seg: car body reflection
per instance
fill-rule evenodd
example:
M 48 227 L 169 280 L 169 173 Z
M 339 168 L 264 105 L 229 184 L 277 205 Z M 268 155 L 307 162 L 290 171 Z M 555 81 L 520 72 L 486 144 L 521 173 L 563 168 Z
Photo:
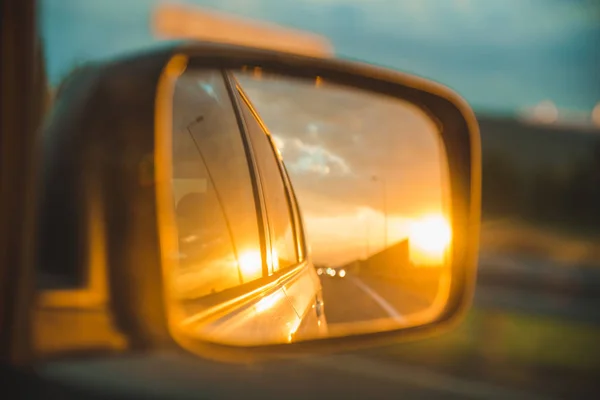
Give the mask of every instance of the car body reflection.
M 421 324 L 433 322 L 435 305 L 447 301 L 439 281 L 451 266 L 447 257 L 452 241 L 447 202 L 448 168 L 436 123 L 423 110 L 410 102 L 334 84 L 269 75 L 250 67 L 241 71 L 226 72 L 234 86 L 237 102 L 229 103 L 222 83 L 215 72 L 189 69 L 178 81 L 181 92 L 174 102 L 185 102 L 178 124 L 174 186 L 177 203 L 179 245 L 185 255 L 195 253 L 196 259 L 180 259 L 181 272 L 191 270 L 179 278 L 178 290 L 193 293 L 195 285 L 207 284 L 205 297 L 182 304 L 189 313 L 182 324 L 203 339 L 229 344 L 246 345 L 291 342 L 349 328 L 341 335 L 398 328 L 410 323 Z M 217 100 L 199 88 L 204 80 L 210 80 L 211 87 L 224 93 Z M 238 107 L 245 124 L 236 126 L 232 108 Z M 242 143 L 246 141 L 254 160 L 246 163 Z M 249 205 L 262 211 L 260 216 L 249 218 Z M 223 240 L 213 248 L 208 245 L 211 235 Z M 193 267 L 203 271 L 194 276 Z M 223 282 L 216 283 L 220 271 Z M 229 153 L 237 155 L 234 163 Z

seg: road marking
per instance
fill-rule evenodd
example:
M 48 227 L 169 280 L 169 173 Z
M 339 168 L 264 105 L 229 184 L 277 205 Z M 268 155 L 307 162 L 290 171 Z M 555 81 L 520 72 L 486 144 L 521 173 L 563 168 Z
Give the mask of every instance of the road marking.
M 311 357 L 299 358 L 300 362 L 320 367 L 358 374 L 363 377 L 377 378 L 389 381 L 407 384 L 444 393 L 451 393 L 465 398 L 478 399 L 496 399 L 500 400 L 509 399 L 551 399 L 551 397 L 542 396 L 538 394 L 496 385 L 480 381 L 461 378 L 429 370 L 423 367 L 419 367 L 370 358 L 351 355 L 335 355 L 327 357 Z
M 358 278 L 354 277 L 348 277 L 356 286 L 362 290 L 374 300 L 380 307 L 386 311 L 391 318 L 400 323 L 405 323 L 406 319 L 392 306 L 376 292 Z

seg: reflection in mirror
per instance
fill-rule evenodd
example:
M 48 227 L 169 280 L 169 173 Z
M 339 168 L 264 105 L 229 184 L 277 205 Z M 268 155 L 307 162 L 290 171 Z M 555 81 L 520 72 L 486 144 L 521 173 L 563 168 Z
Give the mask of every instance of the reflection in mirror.
M 172 186 L 178 236 L 178 272 L 174 277 L 176 297 L 194 299 L 205 295 L 218 293 L 262 277 L 262 265 L 260 255 L 259 233 L 252 188 L 245 154 L 234 112 L 222 74 L 216 71 L 198 71 L 185 73 L 175 84 L 173 110 L 173 175 Z
M 451 239 L 448 166 L 437 125 L 423 110 L 406 101 L 328 82 L 270 75 L 261 70 L 248 68 L 240 71 L 223 72 L 188 69 L 176 80 L 173 96 L 172 171 L 171 186 L 177 248 L 167 269 L 172 326 L 199 339 L 238 345 L 261 345 L 396 329 L 433 322 L 444 307 L 449 294 Z

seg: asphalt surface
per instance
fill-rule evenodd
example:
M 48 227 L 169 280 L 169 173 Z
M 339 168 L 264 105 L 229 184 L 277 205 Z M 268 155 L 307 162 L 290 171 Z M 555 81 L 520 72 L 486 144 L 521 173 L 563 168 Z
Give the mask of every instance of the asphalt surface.
M 413 293 L 409 293 L 391 282 L 380 278 L 359 276 L 348 274 L 343 278 L 326 276 L 321 278 L 326 315 L 328 324 L 358 322 L 384 318 L 394 318 L 401 320 L 403 316 L 423 310 L 431 304 L 428 300 Z
M 518 269 L 497 261 L 493 263 L 486 259 L 480 263 L 478 281 L 472 306 L 482 309 L 515 311 L 522 313 L 600 326 L 600 274 L 599 270 L 585 271 L 587 275 L 563 268 L 539 268 L 537 264 L 529 265 L 524 262 L 517 263 Z M 328 323 L 339 323 L 358 322 L 389 317 L 400 319 L 404 316 L 426 308 L 431 303 L 416 292 L 407 290 L 386 279 L 348 274 L 344 278 L 321 276 Z M 573 283 L 575 276 L 583 282 Z M 540 269 L 545 273 L 540 275 Z

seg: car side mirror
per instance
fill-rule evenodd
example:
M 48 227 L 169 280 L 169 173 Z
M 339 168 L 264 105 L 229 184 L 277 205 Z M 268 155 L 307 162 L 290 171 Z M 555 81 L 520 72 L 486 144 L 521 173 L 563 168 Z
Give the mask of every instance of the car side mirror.
M 342 349 L 439 333 L 460 321 L 470 304 L 474 289 L 480 213 L 480 148 L 478 128 L 472 109 L 458 95 L 437 83 L 378 67 L 334 59 L 324 59 L 242 47 L 195 43 L 164 48 L 95 66 L 70 79 L 45 132 L 38 260 L 41 272 L 62 276 L 95 276 L 92 270 L 106 276 L 105 301 L 98 305 L 113 321 L 111 328 L 135 348 L 179 346 L 199 354 L 248 356 Z M 65 291 L 91 288 L 91 280 L 80 279 Z

